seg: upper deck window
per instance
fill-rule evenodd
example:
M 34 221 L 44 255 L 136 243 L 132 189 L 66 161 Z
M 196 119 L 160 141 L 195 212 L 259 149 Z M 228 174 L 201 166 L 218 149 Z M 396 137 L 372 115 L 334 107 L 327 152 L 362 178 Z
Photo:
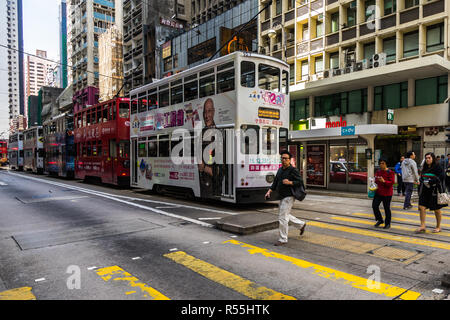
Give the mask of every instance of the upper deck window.
M 200 93 L 199 97 L 201 98 L 213 95 L 215 94 L 215 74 L 208 76 L 200 79 L 199 84 L 199 93 Z
M 255 63 L 248 61 L 242 61 L 241 64 L 241 86 L 245 87 L 252 88 L 255 86 L 255 76 L 256 72 L 255 71 Z
M 119 117 L 122 118 L 128 118 L 129 116 L 129 104 L 125 102 L 121 102 L 120 104 L 119 102 Z
M 217 93 L 221 93 L 231 91 L 235 89 L 235 72 L 234 68 L 230 69 L 226 70 L 228 71 L 219 72 L 217 75 Z M 234 64 L 229 65 L 231 64 L 228 63 L 228 65 L 233 68 Z M 219 66 L 218 69 L 219 71 Z
M 278 68 L 264 64 L 259 64 L 258 71 L 258 84 L 260 89 L 271 91 L 279 92 L 280 88 L 280 72 L 279 68 Z
M 159 92 L 159 97 L 158 102 L 159 100 L 160 107 L 164 107 L 169 106 L 170 102 L 169 101 L 169 90 L 168 88 L 164 90 Z
M 172 86 L 171 89 L 171 105 L 181 103 L 183 102 L 183 88 L 182 84 L 178 84 L 180 85 Z M 175 82 L 178 83 L 182 81 L 180 80 L 178 81 Z M 172 85 L 174 84 L 173 82 Z

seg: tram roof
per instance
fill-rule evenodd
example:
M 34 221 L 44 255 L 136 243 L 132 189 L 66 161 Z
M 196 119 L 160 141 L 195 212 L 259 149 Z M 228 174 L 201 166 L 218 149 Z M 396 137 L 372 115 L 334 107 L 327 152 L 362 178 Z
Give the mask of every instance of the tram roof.
M 237 51 L 232 53 L 204 63 L 181 72 L 167 77 L 144 85 L 131 91 L 129 95 L 134 95 L 146 90 L 150 87 L 157 85 L 161 85 L 176 80 L 185 76 L 191 73 L 200 71 L 208 68 L 225 62 L 236 56 L 240 56 L 242 57 L 263 59 L 282 64 L 289 69 L 289 65 L 285 62 L 279 59 L 273 57 L 260 54 L 252 52 L 250 56 L 244 56 L 245 52 L 241 51 Z

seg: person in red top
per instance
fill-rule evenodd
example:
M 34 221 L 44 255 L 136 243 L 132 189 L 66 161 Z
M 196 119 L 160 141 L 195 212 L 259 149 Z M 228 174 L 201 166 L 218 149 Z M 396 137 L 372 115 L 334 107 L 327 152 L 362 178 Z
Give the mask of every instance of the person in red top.
M 376 193 L 373 199 L 372 206 L 376 221 L 375 227 L 379 227 L 380 225 L 384 223 L 384 229 L 389 229 L 391 221 L 391 213 L 390 206 L 392 198 L 393 192 L 393 186 L 395 179 L 395 173 L 387 167 L 386 159 L 380 158 L 379 162 L 380 168 L 375 174 L 375 181 L 378 186 Z M 383 223 L 383 218 L 380 211 L 379 207 L 382 201 L 385 213 L 385 220 Z

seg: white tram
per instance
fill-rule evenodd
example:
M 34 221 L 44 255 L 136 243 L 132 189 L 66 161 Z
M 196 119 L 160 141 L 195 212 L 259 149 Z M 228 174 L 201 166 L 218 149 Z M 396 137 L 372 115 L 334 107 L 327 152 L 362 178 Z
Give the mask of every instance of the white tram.
M 235 52 L 131 91 L 130 137 L 131 141 L 131 185 L 160 192 L 175 191 L 200 198 L 209 198 L 236 203 L 265 202 L 264 196 L 281 164 L 279 151 L 287 148 L 287 136 L 289 121 L 289 96 L 288 91 L 289 65 L 275 58 L 249 52 Z
M 23 171 L 23 161 L 24 157 L 23 146 L 23 132 L 21 131 L 22 132 L 17 132 L 12 134 L 9 136 L 8 151 L 8 157 L 10 168 L 10 169 Z
M 24 131 L 24 140 L 23 144 L 24 148 L 24 171 L 31 171 L 35 173 L 43 173 L 44 167 L 44 148 L 43 143 L 44 139 L 43 134 L 43 126 L 35 126 Z

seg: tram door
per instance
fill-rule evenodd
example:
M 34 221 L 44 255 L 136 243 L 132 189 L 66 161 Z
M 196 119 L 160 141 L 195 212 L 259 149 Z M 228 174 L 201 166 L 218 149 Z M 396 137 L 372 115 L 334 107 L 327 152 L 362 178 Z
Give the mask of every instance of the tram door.
M 117 177 L 116 168 L 117 170 L 117 144 L 115 139 L 111 139 L 110 142 L 109 149 L 110 147 L 109 154 L 110 152 L 111 166 L 111 175 L 110 180 L 111 178 L 112 183 L 116 183 Z
M 224 163 L 220 164 L 221 168 L 221 174 L 219 178 L 221 182 L 220 186 L 221 196 L 229 198 L 234 198 L 234 185 L 233 180 L 234 170 L 233 165 L 234 161 L 235 137 L 233 128 L 228 128 L 226 129 L 222 129 L 221 131 L 224 143 L 222 145 L 223 162 Z
M 137 173 L 138 168 L 137 159 L 137 140 L 135 137 L 133 140 L 132 138 L 131 153 L 131 166 L 132 182 L 133 184 L 137 184 Z

